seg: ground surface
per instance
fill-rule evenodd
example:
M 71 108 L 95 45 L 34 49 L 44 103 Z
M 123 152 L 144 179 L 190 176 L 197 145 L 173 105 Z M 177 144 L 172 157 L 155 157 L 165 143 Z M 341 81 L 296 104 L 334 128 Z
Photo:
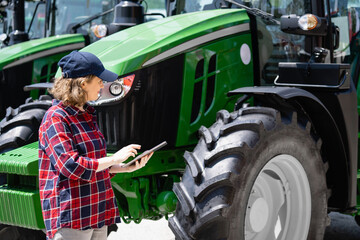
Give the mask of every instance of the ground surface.
M 331 220 L 331 224 L 326 230 L 324 240 L 360 240 L 360 228 L 356 223 L 353 217 L 351 216 L 341 214 L 337 213 L 331 213 L 330 215 L 332 222 Z
M 113 232 L 109 235 L 108 240 L 174 240 L 175 238 L 173 234 L 169 228 L 166 219 L 160 219 L 162 220 L 156 221 L 143 220 L 140 224 L 130 223 L 132 224 L 123 224 L 125 223 L 118 224 L 118 232 Z M 327 228 L 324 240 L 360 240 L 360 228 L 355 222 L 353 217 L 337 213 L 330 213 L 331 221 L 331 225 Z

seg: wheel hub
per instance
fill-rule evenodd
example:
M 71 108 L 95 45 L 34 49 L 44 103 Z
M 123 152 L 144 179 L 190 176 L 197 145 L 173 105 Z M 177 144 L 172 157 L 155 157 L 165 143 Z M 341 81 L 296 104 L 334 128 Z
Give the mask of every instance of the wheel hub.
M 270 159 L 260 172 L 255 181 L 249 196 L 245 218 L 245 240 L 258 240 L 269 239 L 273 240 L 288 239 L 305 240 L 307 237 L 307 233 L 310 225 L 311 213 L 311 195 L 310 188 L 306 173 L 300 162 L 290 155 L 283 154 Z
M 250 226 L 252 231 L 257 233 L 262 231 L 266 225 L 269 218 L 269 208 L 268 204 L 265 199 L 260 197 L 261 198 L 258 198 L 254 201 L 252 203 L 249 207 L 250 209 L 249 216 L 249 220 Z

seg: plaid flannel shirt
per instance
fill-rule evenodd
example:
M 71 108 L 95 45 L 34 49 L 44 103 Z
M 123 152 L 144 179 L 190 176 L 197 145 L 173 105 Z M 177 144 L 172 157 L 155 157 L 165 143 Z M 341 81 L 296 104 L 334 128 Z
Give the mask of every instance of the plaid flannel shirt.
M 109 169 L 97 172 L 98 164 L 98 159 L 106 156 L 106 143 L 104 137 L 101 133 L 96 122 L 95 110 L 91 106 L 85 105 L 85 113 L 72 106 L 66 106 L 58 100 L 53 100 L 53 106 L 46 112 L 39 130 L 39 179 L 40 197 L 43 217 L 47 233 L 47 238 L 52 239 L 59 228 L 68 228 L 85 230 L 91 228 L 100 228 L 105 225 L 109 225 L 120 222 L 120 218 L 114 193 L 111 186 Z

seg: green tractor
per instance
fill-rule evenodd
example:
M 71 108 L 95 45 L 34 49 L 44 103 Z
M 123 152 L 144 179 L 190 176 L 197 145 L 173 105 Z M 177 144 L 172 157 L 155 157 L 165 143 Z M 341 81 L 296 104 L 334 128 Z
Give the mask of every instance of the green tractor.
M 98 124 L 106 139 L 109 154 L 130 143 L 140 143 L 144 151 L 166 140 L 168 145 L 155 153 L 145 168 L 132 173 L 118 174 L 111 180 L 123 222 L 140 222 L 144 219 L 157 220 L 165 216 L 177 239 L 235 239 L 256 240 L 271 239 L 318 240 L 323 239 L 326 226 L 330 223 L 328 213 L 332 211 L 353 214 L 358 222 L 360 214 L 360 204 L 358 200 L 358 123 L 357 96 L 360 66 L 360 3 L 356 0 L 307 0 L 261 1 L 166 0 L 160 1 L 168 17 L 140 24 L 120 31 L 93 43 L 81 50 L 91 52 L 98 56 L 107 68 L 120 76 L 114 83 L 106 83 L 99 100 L 89 103 L 97 109 Z M 1 240 L 13 234 L 19 239 L 42 234 L 43 224 L 38 189 L 38 143 L 34 142 L 0 155 L 0 172 L 7 177 L 0 187 L 0 204 Z M 111 33 L 113 27 L 103 24 L 101 33 Z

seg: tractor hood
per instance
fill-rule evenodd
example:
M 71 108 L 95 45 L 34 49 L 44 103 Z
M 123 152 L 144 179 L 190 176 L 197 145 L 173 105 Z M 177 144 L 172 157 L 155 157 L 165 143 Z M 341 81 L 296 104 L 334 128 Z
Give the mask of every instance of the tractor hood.
M 0 70 L 6 69 L 15 66 L 43 57 L 75 49 L 79 49 L 85 46 L 85 41 L 84 37 L 80 34 L 65 34 L 67 35 L 62 35 L 33 40 L 21 43 L 16 44 L 2 49 L 0 49 Z
M 216 39 L 249 30 L 249 19 L 245 10 L 239 9 L 219 9 L 178 15 L 157 20 L 138 25 L 119 32 L 98 41 L 82 49 L 81 51 L 91 52 L 100 58 L 106 68 L 120 75 L 130 73 L 143 67 L 146 67 L 182 53 L 197 46 Z M 55 77 L 60 77 L 59 69 Z

